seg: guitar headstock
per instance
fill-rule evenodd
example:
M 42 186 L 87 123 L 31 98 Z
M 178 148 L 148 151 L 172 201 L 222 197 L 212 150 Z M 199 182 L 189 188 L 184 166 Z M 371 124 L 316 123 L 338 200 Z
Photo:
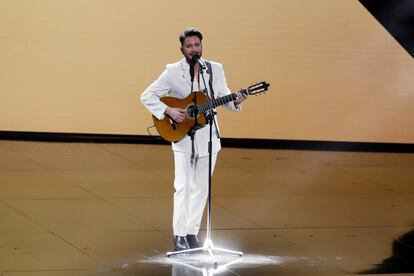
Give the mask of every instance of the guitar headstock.
M 251 95 L 257 95 L 263 93 L 265 93 L 270 85 L 270 84 L 264 81 L 262 81 L 250 86 L 246 89 L 248 94 Z

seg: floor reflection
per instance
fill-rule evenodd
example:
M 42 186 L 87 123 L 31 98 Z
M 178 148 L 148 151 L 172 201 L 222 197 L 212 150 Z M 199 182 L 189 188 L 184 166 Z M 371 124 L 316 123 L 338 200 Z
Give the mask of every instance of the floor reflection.
M 184 260 L 174 260 L 172 266 L 172 271 L 171 276 L 189 276 L 195 275 L 210 276 L 217 275 L 223 272 L 229 272 L 235 275 L 240 275 L 235 272 L 231 270 L 231 266 L 243 260 L 239 257 L 238 259 L 228 262 L 216 262 L 214 259 L 210 262 L 195 264 L 187 263 L 187 261 L 183 259 Z
M 190 276 L 198 275 L 202 276 L 225 275 L 242 275 L 237 269 L 244 268 L 253 268 L 263 266 L 276 266 L 288 262 L 290 258 L 284 257 L 272 256 L 256 255 L 248 254 L 241 257 L 223 253 L 213 255 L 213 256 L 203 253 L 195 253 L 191 254 L 186 254 L 169 257 L 161 256 L 150 257 L 150 258 L 139 261 L 141 263 L 164 265 L 169 264 L 171 267 L 171 276 Z

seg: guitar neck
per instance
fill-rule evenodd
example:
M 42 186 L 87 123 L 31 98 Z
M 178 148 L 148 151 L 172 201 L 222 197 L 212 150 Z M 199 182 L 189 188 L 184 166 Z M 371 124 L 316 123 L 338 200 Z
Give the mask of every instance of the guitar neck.
M 201 104 L 197 104 L 197 108 L 199 113 L 203 113 L 210 110 L 222 105 L 223 105 L 229 102 L 236 100 L 237 96 L 237 93 L 231 93 L 231 94 L 217 98 L 212 100 L 209 98 L 207 102 Z M 237 91 L 245 94 L 248 92 L 244 89 Z

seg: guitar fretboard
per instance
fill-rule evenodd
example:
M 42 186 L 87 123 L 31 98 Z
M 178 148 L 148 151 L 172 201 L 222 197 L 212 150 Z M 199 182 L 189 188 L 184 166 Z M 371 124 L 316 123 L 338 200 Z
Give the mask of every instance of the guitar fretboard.
M 235 93 L 231 93 L 231 94 L 211 100 L 209 97 L 209 100 L 206 102 L 201 104 L 197 104 L 197 109 L 199 113 L 203 113 L 210 110 L 227 103 L 233 101 L 237 98 L 237 94 Z M 238 92 L 247 93 L 246 89 L 243 89 Z

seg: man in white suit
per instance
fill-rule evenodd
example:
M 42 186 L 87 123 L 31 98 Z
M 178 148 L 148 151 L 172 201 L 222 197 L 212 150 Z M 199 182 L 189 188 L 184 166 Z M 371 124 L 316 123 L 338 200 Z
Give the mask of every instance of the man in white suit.
M 182 123 L 186 116 L 186 109 L 170 107 L 160 101 L 161 97 L 166 95 L 181 99 L 185 98 L 193 91 L 204 91 L 210 97 L 212 93 L 215 98 L 227 95 L 231 93 L 227 85 L 222 65 L 218 63 L 201 59 L 203 34 L 195 28 L 188 28 L 178 36 L 181 44 L 180 48 L 184 58 L 173 64 L 168 64 L 163 73 L 141 94 L 141 101 L 154 116 L 160 120 L 167 116 L 176 122 Z M 199 229 L 208 194 L 208 168 L 209 162 L 208 153 L 209 127 L 203 127 L 196 130 L 192 139 L 189 134 L 179 141 L 172 143 L 175 165 L 173 225 L 173 242 L 175 251 L 183 250 L 202 246 L 198 238 Z M 221 149 L 218 125 L 215 120 L 212 144 L 212 165 L 214 169 L 218 151 Z M 240 103 L 247 98 L 239 92 L 235 101 L 223 105 L 227 109 L 233 111 L 239 111 L 241 107 Z M 206 82 L 203 81 L 197 57 L 204 63 L 210 63 L 212 67 L 203 73 Z

